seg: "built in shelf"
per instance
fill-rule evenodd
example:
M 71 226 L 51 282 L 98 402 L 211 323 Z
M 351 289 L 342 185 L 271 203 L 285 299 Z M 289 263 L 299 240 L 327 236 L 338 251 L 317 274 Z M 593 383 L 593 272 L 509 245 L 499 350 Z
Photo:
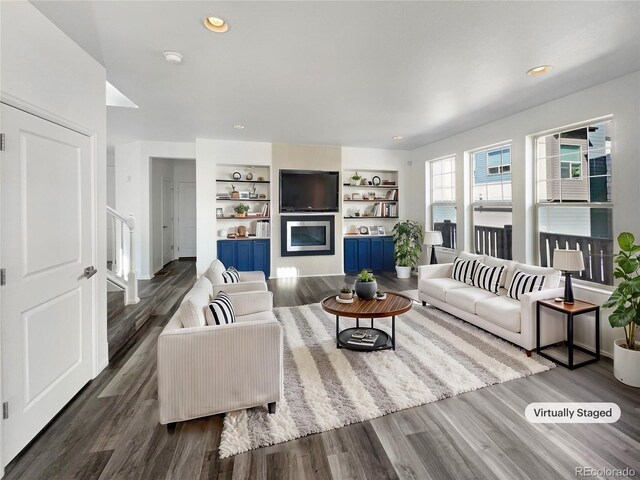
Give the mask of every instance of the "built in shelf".
M 237 237 L 233 238 L 225 237 L 217 237 L 217 240 L 235 240 L 239 241 L 248 240 L 268 240 L 271 238 L 269 237 L 259 237 L 255 236 L 251 235 L 253 236 Z
M 244 217 L 228 216 L 225 216 L 221 217 L 217 217 L 217 220 L 232 220 L 230 219 L 237 220 L 270 220 L 270 217 L 262 217 L 248 216 Z
M 347 216 L 344 216 L 343 219 L 352 219 L 350 220 L 357 219 L 397 219 L 400 217 L 396 216 L 360 216 L 356 217 L 356 216 L 351 217 Z
M 393 203 L 397 203 L 397 200 L 390 200 L 379 198 L 375 199 L 345 199 L 342 201 L 347 202 L 374 202 Z
M 223 179 L 217 179 L 216 182 L 233 183 L 240 183 L 263 184 L 267 184 L 271 183 L 270 181 L 266 180 L 261 181 L 255 180 L 243 180 Z
M 242 201 L 251 202 L 264 202 L 262 203 L 270 202 L 270 199 L 251 199 L 241 198 L 235 199 L 219 198 L 215 200 L 218 202 L 224 201 L 239 202 L 244 202 Z
M 344 187 L 363 188 L 367 188 L 367 189 L 371 188 L 376 189 L 398 189 L 398 185 L 353 185 L 347 183 L 343 184 Z

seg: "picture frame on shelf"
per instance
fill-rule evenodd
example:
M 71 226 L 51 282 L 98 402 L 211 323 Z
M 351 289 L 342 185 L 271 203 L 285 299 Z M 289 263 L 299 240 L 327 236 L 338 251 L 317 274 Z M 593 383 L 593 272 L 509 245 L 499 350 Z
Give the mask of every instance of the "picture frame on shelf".
M 386 235 L 385 228 L 384 226 L 378 226 L 378 235 L 382 236 Z
M 362 195 L 359 193 L 354 193 L 351 195 L 351 199 L 354 200 L 360 200 L 362 199 Z
M 248 191 L 240 191 L 239 194 L 239 198 L 242 199 L 250 199 L 250 192 Z
M 216 218 L 223 218 L 224 214 L 223 213 L 223 208 L 216 208 Z
M 368 192 L 367 195 L 368 199 L 373 200 L 376 198 L 376 193 L 374 192 Z
M 374 236 L 378 236 L 379 234 L 379 226 L 372 226 L 370 227 L 369 228 L 369 235 Z

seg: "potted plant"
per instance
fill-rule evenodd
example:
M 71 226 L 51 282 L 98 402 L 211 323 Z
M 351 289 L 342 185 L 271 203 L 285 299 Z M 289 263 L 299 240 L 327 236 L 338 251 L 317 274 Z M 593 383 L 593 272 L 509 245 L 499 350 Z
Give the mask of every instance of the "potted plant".
M 356 293 L 359 298 L 366 299 L 373 299 L 376 295 L 377 287 L 377 283 L 373 274 L 364 269 L 363 269 L 357 277 L 355 283 L 354 288 Z
M 613 309 L 609 316 L 610 325 L 615 328 L 620 327 L 624 329 L 625 337 L 614 340 L 614 376 L 621 382 L 634 387 L 640 387 L 640 341 L 636 341 L 636 336 L 640 322 L 640 245 L 635 244 L 635 236 L 628 232 L 622 232 L 617 239 L 620 250 L 614 257 L 615 266 L 614 277 L 621 280 L 603 307 Z
M 353 297 L 353 291 L 351 287 L 344 285 L 340 290 L 339 298 L 343 300 L 351 300 Z
M 397 278 L 409 278 L 413 267 L 415 267 L 420 258 L 420 254 L 422 249 L 422 241 L 423 235 L 421 225 L 414 221 L 405 220 L 396 224 L 393 229 L 394 251 L 394 256 L 396 263 Z
M 241 203 L 234 207 L 235 215 L 238 218 L 242 218 L 246 216 L 246 212 L 248 212 L 249 208 L 249 206 L 245 204 Z
M 360 181 L 362 177 L 359 175 L 357 171 L 351 176 L 350 180 L 351 180 L 350 184 L 353 186 L 356 186 L 360 184 Z

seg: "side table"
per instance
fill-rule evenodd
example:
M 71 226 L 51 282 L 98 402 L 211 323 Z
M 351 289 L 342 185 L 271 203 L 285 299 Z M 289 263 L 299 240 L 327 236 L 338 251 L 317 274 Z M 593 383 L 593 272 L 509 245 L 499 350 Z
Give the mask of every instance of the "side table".
M 571 370 L 592 363 L 599 361 L 600 357 L 600 307 L 594 304 L 582 301 L 576 300 L 574 304 L 566 304 L 562 301 L 558 302 L 551 300 L 538 300 L 536 307 L 536 353 L 546 358 Z M 556 358 L 541 352 L 545 349 L 550 348 L 550 346 L 540 347 L 540 311 L 541 307 L 547 308 L 567 315 L 567 332 L 568 362 L 564 363 Z M 595 353 L 582 347 L 575 345 L 573 340 L 574 330 L 574 316 L 595 311 Z M 574 363 L 574 350 L 578 350 L 593 357 L 578 363 Z

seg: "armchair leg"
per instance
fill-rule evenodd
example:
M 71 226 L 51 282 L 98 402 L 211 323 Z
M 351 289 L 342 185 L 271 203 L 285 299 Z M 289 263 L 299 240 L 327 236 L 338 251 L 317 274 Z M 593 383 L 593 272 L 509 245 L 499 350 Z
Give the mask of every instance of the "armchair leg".
M 270 402 L 272 403 L 268 403 L 268 410 L 269 414 L 275 414 L 276 412 L 276 402 Z
M 169 433 L 173 433 L 175 432 L 177 423 L 175 422 L 171 422 L 173 423 L 169 423 L 165 426 L 167 427 L 167 432 Z
M 422 301 L 422 306 L 426 306 L 427 302 L 426 301 Z
M 530 350 L 525 350 L 525 352 L 527 356 L 527 357 L 531 357 L 532 351 Z

